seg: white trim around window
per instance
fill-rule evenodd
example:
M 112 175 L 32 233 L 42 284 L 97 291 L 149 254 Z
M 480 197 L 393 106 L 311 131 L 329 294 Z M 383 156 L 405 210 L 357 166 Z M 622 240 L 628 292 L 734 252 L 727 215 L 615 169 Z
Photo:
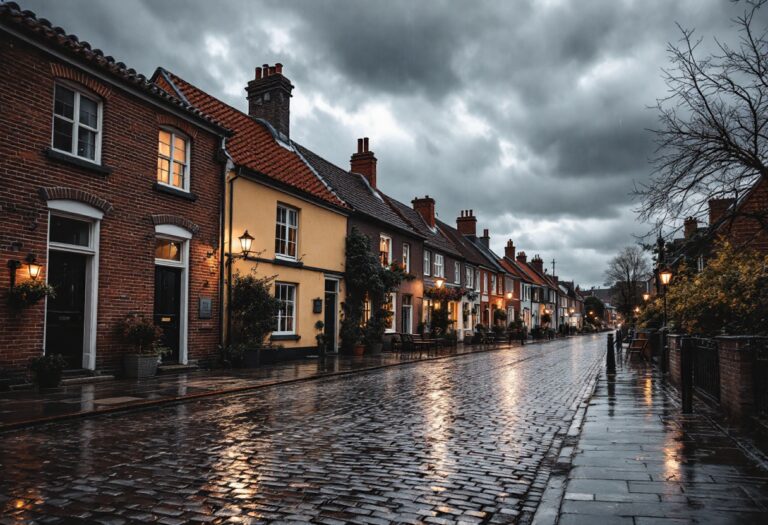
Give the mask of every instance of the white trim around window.
M 181 279 L 179 318 L 179 364 L 188 364 L 188 335 L 189 289 L 189 259 L 190 241 L 193 233 L 179 226 L 164 224 L 155 226 L 156 241 L 161 239 L 175 242 L 179 245 L 178 258 L 155 258 L 155 265 L 179 268 L 181 269 Z
M 190 192 L 190 164 L 191 142 L 188 136 L 173 128 L 161 127 L 158 132 L 157 180 L 158 184 L 182 191 Z
M 278 203 L 276 211 L 275 257 L 280 259 L 297 260 L 298 246 L 298 230 L 299 226 L 298 215 L 298 210 L 289 206 Z
M 428 250 L 424 250 L 423 255 L 423 274 L 426 276 L 430 276 L 431 272 L 431 254 Z
M 402 250 L 403 250 L 402 259 L 403 266 L 406 273 L 410 273 L 410 243 L 403 243 Z
M 454 261 L 454 283 L 456 284 L 460 284 L 461 282 L 461 266 L 460 262 L 456 261 Z
M 391 313 L 390 320 L 390 326 L 385 328 L 385 333 L 395 333 L 397 330 L 397 318 L 398 318 L 396 310 L 397 304 L 396 293 L 389 293 L 389 301 L 386 303 L 389 305 L 388 309 Z
M 434 270 L 433 277 L 445 278 L 445 273 L 444 256 L 438 253 L 435 253 L 433 262 L 434 264 Z
M 56 81 L 54 85 L 51 136 L 51 149 L 96 164 L 101 164 L 102 121 L 103 103 L 99 98 L 73 83 L 61 81 Z
M 291 283 L 275 282 L 275 296 L 280 302 L 280 307 L 275 319 L 276 330 L 272 332 L 275 335 L 292 335 L 296 334 L 296 302 L 297 285 Z
M 379 252 L 379 256 L 382 266 L 387 267 L 393 262 L 392 255 L 392 238 L 389 236 L 384 234 L 380 234 Z

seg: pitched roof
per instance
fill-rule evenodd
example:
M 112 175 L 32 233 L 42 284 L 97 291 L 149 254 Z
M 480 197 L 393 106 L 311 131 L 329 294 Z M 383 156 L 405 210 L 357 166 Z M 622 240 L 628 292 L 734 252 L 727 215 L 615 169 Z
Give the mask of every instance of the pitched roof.
M 417 231 L 425 238 L 425 244 L 432 248 L 452 255 L 461 259 L 462 255 L 454 243 L 441 232 L 439 228 L 432 228 L 426 223 L 421 215 L 414 209 L 392 198 L 387 196 L 387 200 L 402 217 Z
M 227 130 L 222 124 L 176 96 L 164 90 L 136 71 L 97 48 L 92 48 L 89 42 L 80 40 L 76 35 L 67 33 L 62 27 L 54 26 L 46 19 L 37 17 L 33 11 L 22 10 L 16 2 L 0 2 L 0 21 L 27 36 L 52 48 L 75 60 L 98 70 L 119 83 L 125 84 L 141 91 L 164 105 L 180 110 L 196 120 L 201 121 L 215 128 L 222 134 L 226 134 Z
M 526 262 L 515 260 L 518 267 L 524 274 L 528 276 L 528 280 L 534 284 L 541 286 L 549 286 L 538 273 Z
M 496 271 L 501 272 L 506 272 L 506 270 L 500 265 L 498 256 L 478 238 L 475 236 L 464 236 L 465 239 L 472 244 L 475 249 L 482 255 L 487 262 L 486 266 L 489 266 Z
M 227 151 L 236 164 L 328 203 L 341 208 L 348 208 L 345 202 L 336 194 L 322 177 L 312 169 L 291 144 L 282 144 L 277 140 L 275 132 L 268 123 L 251 117 L 219 100 L 167 70 L 159 69 L 155 76 L 157 78 L 163 77 L 167 83 L 194 107 L 224 123 L 234 134 L 227 141 Z
M 386 201 L 382 194 L 370 186 L 362 175 L 346 171 L 325 159 L 303 146 L 294 142 L 294 145 L 309 164 L 330 186 L 336 194 L 355 210 L 362 214 L 391 225 L 414 236 L 420 235 L 400 217 Z
M 504 257 L 499 260 L 500 265 L 509 273 L 514 277 L 525 281 L 530 283 L 530 280 L 521 269 L 517 266 L 516 262 Z
M 466 260 L 472 264 L 479 266 L 483 266 L 488 267 L 488 264 L 483 255 L 476 248 L 472 242 L 468 240 L 455 228 L 437 219 L 437 225 L 441 230 L 453 243 Z

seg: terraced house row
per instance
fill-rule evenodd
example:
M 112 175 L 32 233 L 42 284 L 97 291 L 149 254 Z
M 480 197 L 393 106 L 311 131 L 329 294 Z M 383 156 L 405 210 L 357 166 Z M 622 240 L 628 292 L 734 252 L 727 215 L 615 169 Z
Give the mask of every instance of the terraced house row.
M 386 333 L 415 333 L 428 326 L 434 308 L 429 291 L 443 286 L 457 291 L 447 308 L 460 341 L 476 328 L 521 319 L 530 330 L 551 316 L 550 327 L 581 323 L 581 298 L 576 287 L 546 272 L 541 257 L 528 258 L 509 241 L 502 256 L 492 252 L 487 228 L 479 235 L 473 210 L 458 211 L 455 225 L 437 220 L 435 199 L 425 195 L 405 204 L 386 194 L 386 168 L 379 178 L 377 162 L 368 137 L 351 146 L 350 167 L 339 167 L 290 138 L 290 101 L 294 87 L 279 64 L 259 66 L 246 88 L 247 112 L 235 109 L 169 70 L 159 68 L 148 78 L 12 2 L 0 4 L 0 144 L 3 182 L 0 186 L 0 252 L 6 272 L 0 273 L 0 295 L 35 279 L 50 282 L 57 294 L 22 308 L 5 300 L 0 303 L 0 369 L 9 374 L 22 373 L 30 357 L 46 353 L 63 353 L 71 369 L 116 370 L 128 348 L 117 327 L 131 314 L 150 316 L 163 329 L 164 344 L 173 350 L 163 361 L 187 364 L 213 359 L 228 337 L 227 304 L 231 279 L 238 272 L 277 276 L 272 291 L 282 303 L 271 338 L 283 347 L 271 358 L 288 358 L 314 351 L 317 321 L 322 321 L 331 350 L 336 350 L 345 291 L 345 238 L 354 227 L 367 235 L 383 266 L 398 262 L 415 278 L 403 283 L 386 304 L 392 313 Z

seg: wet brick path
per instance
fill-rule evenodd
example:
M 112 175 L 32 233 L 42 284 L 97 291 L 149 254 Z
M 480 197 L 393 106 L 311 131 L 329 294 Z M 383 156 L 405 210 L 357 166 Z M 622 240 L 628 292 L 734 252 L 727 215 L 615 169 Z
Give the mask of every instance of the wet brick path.
M 579 404 L 590 394 L 604 355 L 604 338 L 583 337 L 385 369 L 353 376 L 271 387 L 251 393 L 218 397 L 145 411 L 57 423 L 0 434 L 0 523 L 36 522 L 41 523 L 293 523 L 358 524 L 419 523 L 512 523 L 531 519 L 563 437 Z

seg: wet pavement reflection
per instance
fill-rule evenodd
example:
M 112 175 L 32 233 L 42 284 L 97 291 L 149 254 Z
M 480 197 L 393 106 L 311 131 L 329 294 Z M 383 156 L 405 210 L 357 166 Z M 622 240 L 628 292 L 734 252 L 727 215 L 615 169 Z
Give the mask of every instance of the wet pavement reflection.
M 590 394 L 604 357 L 604 341 L 597 337 L 582 337 L 540 345 L 510 348 L 308 382 L 284 384 L 245 393 L 214 397 L 148 410 L 54 423 L 0 434 L 0 522 L 70 523 L 78 519 L 93 523 L 288 523 L 507 523 L 529 519 L 538 504 L 552 464 L 577 409 Z
M 588 407 L 584 424 L 573 459 L 573 467 L 569 474 L 561 509 L 559 524 L 604 523 L 650 524 L 705 523 L 768 523 L 768 471 L 762 469 L 756 460 L 746 455 L 740 446 L 702 414 L 684 415 L 680 412 L 678 392 L 669 387 L 655 371 L 641 363 L 633 363 L 620 368 L 615 377 L 602 375 L 595 394 Z

